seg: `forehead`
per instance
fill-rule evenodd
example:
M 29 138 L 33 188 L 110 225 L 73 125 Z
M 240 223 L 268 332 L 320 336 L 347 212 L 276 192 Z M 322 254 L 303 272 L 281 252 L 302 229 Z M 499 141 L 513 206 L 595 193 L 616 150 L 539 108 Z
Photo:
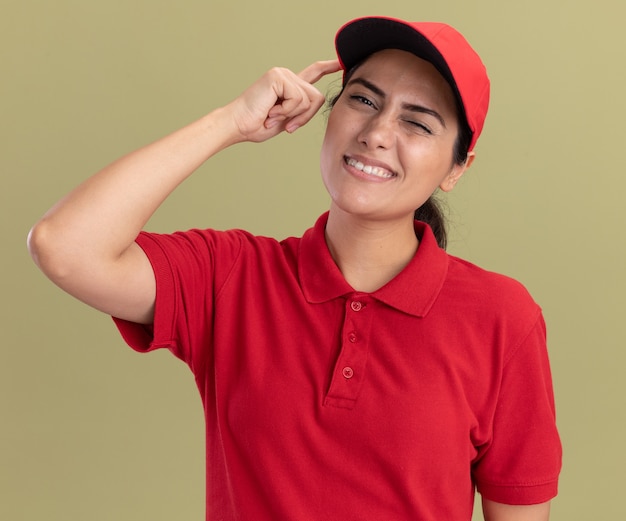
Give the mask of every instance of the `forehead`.
M 439 104 L 449 105 L 456 112 L 455 99 L 450 85 L 431 63 L 418 57 L 411 53 L 396 49 L 385 49 L 369 56 L 354 69 L 348 80 L 356 78 L 366 78 L 382 88 L 394 92 L 402 91 L 406 95 L 413 95 L 421 98 L 426 97 Z

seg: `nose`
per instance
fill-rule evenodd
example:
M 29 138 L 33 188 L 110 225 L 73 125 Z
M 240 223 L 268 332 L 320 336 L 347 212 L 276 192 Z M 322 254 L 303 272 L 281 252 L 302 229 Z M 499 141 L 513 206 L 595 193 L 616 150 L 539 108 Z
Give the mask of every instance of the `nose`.
M 381 111 L 369 118 L 361 130 L 358 135 L 358 142 L 369 148 L 374 149 L 379 148 L 384 149 L 388 149 L 393 145 L 395 138 L 392 119 L 389 115 Z

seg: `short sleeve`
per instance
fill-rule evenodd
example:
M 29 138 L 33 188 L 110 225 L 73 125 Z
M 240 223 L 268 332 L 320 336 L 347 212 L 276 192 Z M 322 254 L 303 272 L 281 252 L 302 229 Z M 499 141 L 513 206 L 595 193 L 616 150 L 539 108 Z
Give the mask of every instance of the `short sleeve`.
M 553 388 L 546 343 L 546 332 L 544 320 L 541 314 L 532 330 L 504 362 L 500 390 L 494 414 L 492 441 L 485 447 L 481 448 L 481 453 L 473 468 L 474 478 L 479 492 L 487 499 L 506 504 L 538 504 L 552 499 L 557 493 L 558 476 L 561 468 L 561 445 L 556 425 Z
M 198 357 L 210 347 L 212 323 L 214 297 L 224 283 L 237 260 L 241 249 L 241 237 L 236 231 L 222 232 L 211 230 L 193 230 L 171 234 L 159 234 L 141 233 L 136 241 L 146 254 L 152 266 L 156 282 L 156 298 L 154 324 L 147 326 L 113 318 L 122 336 L 129 346 L 138 351 L 145 352 L 160 348 L 170 349 L 173 354 L 191 366 L 197 363 Z

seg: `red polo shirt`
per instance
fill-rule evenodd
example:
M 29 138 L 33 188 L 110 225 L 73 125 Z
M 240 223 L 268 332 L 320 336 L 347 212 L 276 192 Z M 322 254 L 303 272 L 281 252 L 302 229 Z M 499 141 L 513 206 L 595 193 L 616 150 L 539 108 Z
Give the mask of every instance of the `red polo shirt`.
M 153 328 L 116 320 L 125 340 L 137 351 L 166 347 L 190 366 L 201 394 L 206 416 L 207 464 L 207 519 L 268 521 L 377 520 L 461 521 L 471 519 L 474 488 L 493 501 L 515 504 L 543 503 L 556 495 L 561 449 L 555 424 L 553 394 L 541 311 L 519 283 L 451 256 L 439 248 L 429 227 L 415 222 L 420 245 L 412 262 L 386 286 L 370 294 L 352 290 L 331 258 L 324 237 L 326 214 L 302 237 L 278 241 L 240 231 L 197 230 L 169 235 L 141 234 L 137 240 L 152 262 L 157 282 L 156 316 Z

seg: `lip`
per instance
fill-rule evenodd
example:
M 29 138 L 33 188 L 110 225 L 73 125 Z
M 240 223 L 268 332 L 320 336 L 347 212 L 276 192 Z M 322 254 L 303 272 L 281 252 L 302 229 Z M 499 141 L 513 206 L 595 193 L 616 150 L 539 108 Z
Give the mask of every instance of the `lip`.
M 344 167 L 347 171 L 358 178 L 365 179 L 372 181 L 383 182 L 397 178 L 397 172 L 388 164 L 384 162 L 367 157 L 359 155 L 345 154 L 342 159 Z M 352 166 L 348 162 L 350 159 L 361 163 L 367 166 L 373 167 L 384 170 L 392 175 L 389 177 L 381 177 L 377 175 L 369 174 Z

